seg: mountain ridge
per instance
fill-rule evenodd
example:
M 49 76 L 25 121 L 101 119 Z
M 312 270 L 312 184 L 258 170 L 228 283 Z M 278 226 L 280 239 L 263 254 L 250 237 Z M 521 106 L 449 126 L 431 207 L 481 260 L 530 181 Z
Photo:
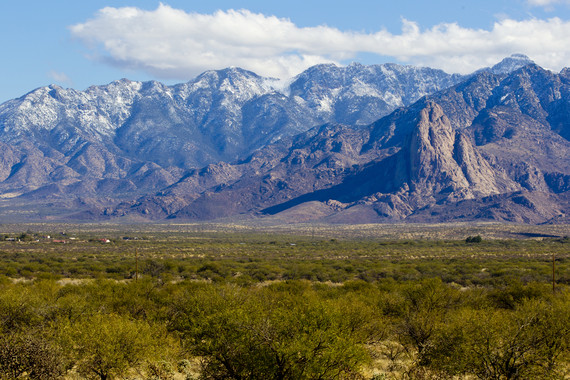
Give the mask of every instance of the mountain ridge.
M 431 215 L 425 215 L 430 208 L 440 209 L 445 205 L 486 203 L 485 199 L 499 199 L 503 204 L 495 204 L 486 214 L 467 210 L 474 218 L 535 223 L 545 222 L 567 212 L 567 179 L 569 142 L 523 113 L 539 114 L 517 106 L 514 119 L 509 121 L 511 127 L 523 121 L 517 135 L 494 137 L 495 142 L 477 145 L 472 130 L 482 128 L 473 112 L 467 112 L 476 123 L 467 128 L 453 127 L 443 108 L 437 103 L 450 98 L 457 91 L 467 94 L 469 87 L 460 84 L 455 89 L 439 94 L 437 99 L 421 100 L 404 112 L 396 111 L 370 127 L 368 132 L 359 136 L 358 146 L 344 151 L 369 152 L 376 149 L 377 159 L 364 158 L 362 167 L 353 171 L 353 175 L 334 174 L 335 182 L 313 192 L 301 190 L 297 197 L 269 206 L 261 202 L 257 208 L 267 214 L 276 215 L 305 204 L 314 207 L 316 202 L 338 210 L 330 215 L 338 215 L 353 209 L 372 209 L 375 214 L 371 221 L 438 219 Z M 232 209 L 232 213 L 252 211 L 236 209 L 231 200 L 242 199 L 243 195 L 251 193 L 251 188 L 266 182 L 262 175 L 253 185 L 251 177 L 198 198 L 172 217 L 196 218 L 201 211 L 207 218 L 224 216 L 219 210 Z M 499 142 L 509 155 L 517 153 L 512 147 L 512 140 L 535 155 L 541 152 L 539 148 L 519 143 L 537 134 L 548 138 L 543 150 L 557 152 L 558 156 L 545 161 L 527 162 L 520 160 L 505 162 L 505 155 L 496 149 Z M 288 172 L 282 168 L 268 173 L 271 179 L 282 187 L 301 186 L 294 176 L 299 170 Z M 396 136 L 381 140 L 377 129 L 390 130 L 387 122 L 395 118 L 404 121 L 412 129 L 394 128 L 404 135 L 398 141 Z M 291 149 L 282 161 L 292 165 L 307 165 L 314 152 Z M 488 74 L 482 73 L 477 80 L 480 94 L 487 94 L 487 100 L 493 96 L 487 85 L 501 86 L 499 81 L 489 80 Z M 333 147 L 342 137 L 327 136 L 326 144 Z M 216 214 L 204 208 L 204 203 L 221 206 Z M 521 79 L 536 71 L 537 67 L 531 67 L 519 73 Z M 527 209 L 515 213 L 504 209 L 527 204 Z M 491 111 L 498 107 L 506 115 L 504 105 L 490 103 Z M 325 175 L 317 167 L 313 167 L 313 177 Z M 384 142 L 380 146 L 370 147 L 371 140 Z M 536 203 L 539 198 L 550 207 L 545 208 Z M 381 156 L 386 149 L 393 149 L 395 153 Z M 358 157 L 352 155 L 351 160 L 358 163 Z M 233 189 L 234 195 L 223 196 Z M 350 197 L 354 188 L 359 193 Z M 440 216 L 442 211 L 432 211 Z M 346 133 L 347 128 L 338 128 Z M 313 143 L 301 146 L 320 145 Z M 368 136 L 376 136 L 367 141 Z
M 240 217 L 316 220 L 335 222 L 385 222 L 482 218 L 534 223 L 562 220 L 567 212 L 570 171 L 568 160 L 570 78 L 564 69 L 558 74 L 542 69 L 523 56 L 515 56 L 468 76 L 453 76 L 434 69 L 387 65 L 316 66 L 297 76 L 289 85 L 237 68 L 206 72 L 189 82 L 168 87 L 158 82 L 132 82 L 125 79 L 81 92 L 49 86 L 31 92 L 20 98 L 0 105 L 0 142 L 3 146 L 0 169 L 0 206 L 9 202 L 15 210 L 29 201 L 48 218 L 118 218 L 142 220 L 180 219 L 193 220 Z M 487 204 L 495 199 L 494 209 Z

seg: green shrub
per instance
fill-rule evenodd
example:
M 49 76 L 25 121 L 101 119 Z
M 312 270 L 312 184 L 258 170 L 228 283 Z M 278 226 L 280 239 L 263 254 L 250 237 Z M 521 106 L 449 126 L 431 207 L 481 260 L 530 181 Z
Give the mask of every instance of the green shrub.
M 482 237 L 479 235 L 475 235 L 477 236 L 470 236 L 466 238 L 465 242 L 468 243 L 481 243 L 482 241 Z

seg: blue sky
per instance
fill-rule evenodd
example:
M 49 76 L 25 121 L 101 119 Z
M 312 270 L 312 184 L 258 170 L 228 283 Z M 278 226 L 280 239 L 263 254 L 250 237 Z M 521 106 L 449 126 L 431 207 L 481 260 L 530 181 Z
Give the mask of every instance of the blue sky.
M 91 85 L 105 84 L 124 77 L 134 80 L 157 80 L 174 83 L 190 80 L 202 71 L 230 66 L 240 66 L 266 76 L 289 77 L 316 63 L 327 62 L 346 64 L 355 61 L 367 64 L 391 62 L 437 67 L 449 72 L 470 72 L 477 68 L 490 65 L 513 53 L 524 53 L 544 67 L 557 71 L 570 64 L 570 0 L 465 0 L 399 1 L 359 0 L 343 1 L 299 0 L 203 1 L 185 0 L 143 1 L 3 0 L 0 6 L 0 31 L 2 46 L 0 64 L 0 102 L 20 96 L 38 87 L 53 83 L 82 90 Z

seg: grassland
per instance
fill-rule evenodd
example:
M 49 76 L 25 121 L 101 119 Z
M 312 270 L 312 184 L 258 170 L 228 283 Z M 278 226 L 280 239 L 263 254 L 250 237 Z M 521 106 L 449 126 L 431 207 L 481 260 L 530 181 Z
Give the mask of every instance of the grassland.
M 384 278 L 392 278 L 399 281 L 439 277 L 445 282 L 464 286 L 494 284 L 512 280 L 549 282 L 552 277 L 552 257 L 557 261 L 557 283 L 566 284 L 570 282 L 568 227 L 553 226 L 540 228 L 524 226 L 487 225 L 473 226 L 347 226 L 273 227 L 261 230 L 245 227 L 210 225 L 149 225 L 143 226 L 87 225 L 11 225 L 0 232 L 4 239 L 0 243 L 1 275 L 13 278 L 41 278 L 64 279 L 93 278 L 132 279 L 135 275 L 159 277 L 171 281 L 190 280 L 235 281 L 241 283 L 302 279 L 313 281 L 340 283 L 349 280 L 377 281 Z M 479 235 L 484 240 L 480 243 L 465 243 L 466 237 Z
M 438 378 L 483 379 L 568 378 L 570 361 L 570 226 L 476 225 L 373 225 L 351 226 L 309 225 L 265 226 L 209 224 L 132 225 L 14 224 L 0 226 L 0 378 L 53 378 L 254 379 L 259 378 L 434 379 Z M 14 362 L 25 363 L 14 369 Z

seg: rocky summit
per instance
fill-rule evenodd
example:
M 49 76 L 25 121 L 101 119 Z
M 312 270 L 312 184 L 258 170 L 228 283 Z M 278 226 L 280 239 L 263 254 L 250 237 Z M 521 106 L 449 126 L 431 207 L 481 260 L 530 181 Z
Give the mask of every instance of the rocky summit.
M 157 82 L 140 83 L 123 80 L 81 91 L 48 86 L 0 105 L 0 220 L 212 220 L 261 219 L 277 222 L 314 221 L 336 223 L 395 222 L 427 222 L 488 220 L 530 223 L 564 223 L 570 210 L 570 69 L 555 74 L 536 65 L 524 56 L 515 55 L 490 68 L 464 76 L 447 74 L 438 70 L 395 65 L 316 65 L 286 83 L 236 68 L 206 72 L 190 82 L 169 87 Z

